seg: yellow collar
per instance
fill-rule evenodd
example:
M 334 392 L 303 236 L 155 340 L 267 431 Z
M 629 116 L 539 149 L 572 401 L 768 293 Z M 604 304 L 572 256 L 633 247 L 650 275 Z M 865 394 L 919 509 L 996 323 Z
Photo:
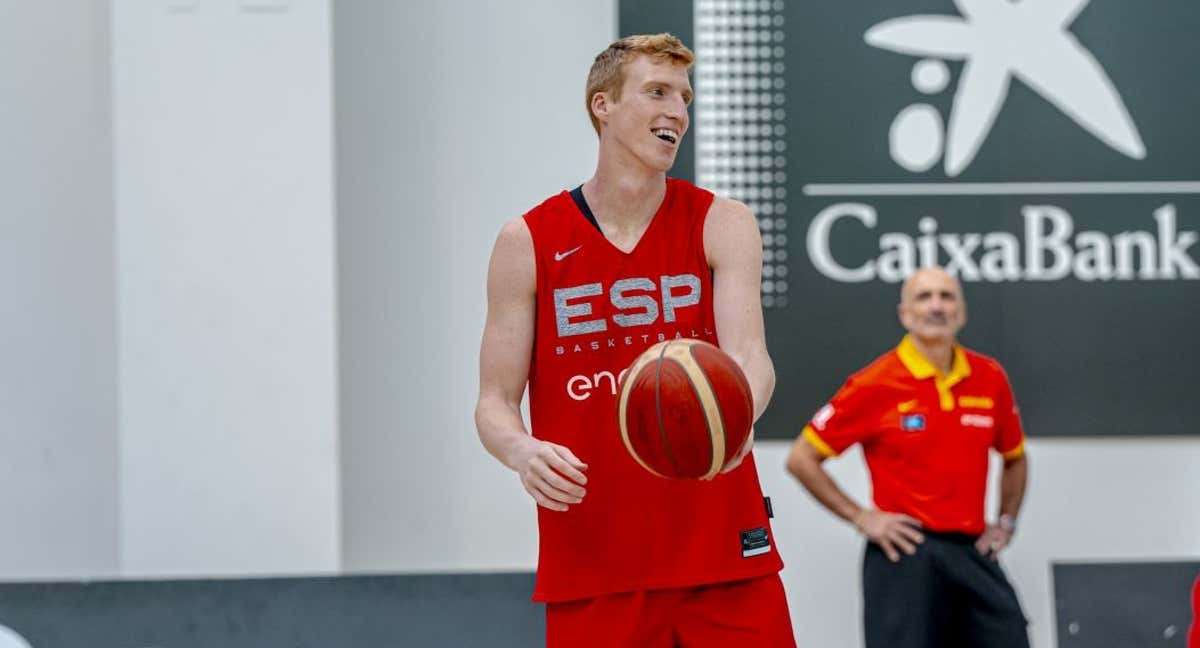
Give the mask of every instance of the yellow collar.
M 900 360 L 913 376 L 918 379 L 936 378 L 940 388 L 948 389 L 964 379 L 971 374 L 971 369 L 965 353 L 959 345 L 954 345 L 952 367 L 948 375 L 942 376 L 940 371 L 918 350 L 910 335 L 905 335 L 896 350 Z

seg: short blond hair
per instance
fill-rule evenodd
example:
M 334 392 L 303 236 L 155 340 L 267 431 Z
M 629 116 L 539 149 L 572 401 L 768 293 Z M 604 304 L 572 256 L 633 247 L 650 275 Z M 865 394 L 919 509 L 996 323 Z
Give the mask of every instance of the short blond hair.
M 656 59 L 681 65 L 690 68 L 695 58 L 694 53 L 676 37 L 670 33 L 627 35 L 611 44 L 606 49 L 596 56 L 587 79 L 585 105 L 590 120 L 598 135 L 600 131 L 599 123 L 591 108 L 592 99 L 596 93 L 605 92 L 609 93 L 618 101 L 624 80 L 624 66 L 635 55 L 645 55 Z

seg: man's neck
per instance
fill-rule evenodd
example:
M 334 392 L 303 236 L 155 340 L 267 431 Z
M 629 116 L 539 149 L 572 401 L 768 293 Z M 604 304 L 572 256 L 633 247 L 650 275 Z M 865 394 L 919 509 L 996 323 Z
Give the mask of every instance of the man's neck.
M 595 174 L 583 186 L 584 196 L 601 226 L 620 232 L 640 232 L 654 215 L 661 204 L 666 192 L 666 173 L 650 169 L 628 155 L 605 151 L 603 145 Z
M 942 375 L 948 375 L 953 368 L 954 352 L 954 340 L 941 338 L 929 339 L 924 339 L 915 335 L 911 335 L 914 346 Z

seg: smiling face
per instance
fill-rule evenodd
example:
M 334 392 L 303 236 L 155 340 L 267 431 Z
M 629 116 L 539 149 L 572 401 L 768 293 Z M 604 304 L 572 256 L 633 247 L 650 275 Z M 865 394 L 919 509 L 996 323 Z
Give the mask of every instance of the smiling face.
M 901 300 L 898 309 L 901 322 L 909 333 L 924 342 L 931 343 L 953 342 L 958 332 L 966 324 L 966 307 L 961 287 L 957 280 L 941 269 L 930 268 L 919 270 L 909 277 L 902 287 Z
M 673 164 L 681 141 L 689 125 L 688 106 L 693 98 L 693 92 L 685 65 L 643 55 L 636 55 L 624 63 L 622 85 L 617 93 L 600 92 L 593 96 L 592 109 L 600 128 L 601 146 L 616 150 L 620 157 L 636 159 L 641 165 L 656 171 L 666 172 Z
M 693 93 L 687 73 L 695 59 L 694 54 L 676 37 L 667 33 L 630 35 L 617 40 L 597 55 L 589 72 L 585 93 L 587 110 L 593 126 L 600 138 L 600 156 L 603 164 L 617 168 L 665 173 L 673 164 L 681 141 L 688 127 L 688 109 Z

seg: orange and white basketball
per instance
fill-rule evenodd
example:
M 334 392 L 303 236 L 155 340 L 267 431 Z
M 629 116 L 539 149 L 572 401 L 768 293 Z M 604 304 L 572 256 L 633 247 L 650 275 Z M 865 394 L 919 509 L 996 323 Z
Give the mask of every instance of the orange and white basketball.
M 711 478 L 718 474 L 723 465 L 736 454 L 748 436 L 753 422 L 753 405 L 750 387 L 741 369 L 733 359 L 714 345 L 695 339 L 679 339 L 657 343 L 638 357 L 623 377 L 618 400 L 619 425 L 624 444 L 634 459 L 648 471 L 663 477 L 688 479 Z

